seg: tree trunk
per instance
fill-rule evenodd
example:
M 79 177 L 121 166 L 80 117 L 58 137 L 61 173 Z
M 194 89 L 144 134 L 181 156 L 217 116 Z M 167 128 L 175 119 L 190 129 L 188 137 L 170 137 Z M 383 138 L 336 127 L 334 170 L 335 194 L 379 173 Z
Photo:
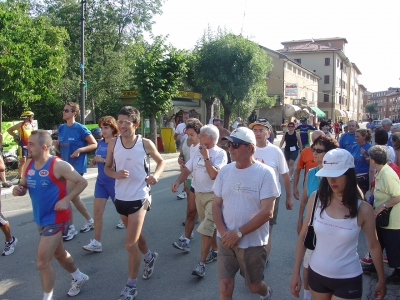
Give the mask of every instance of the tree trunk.
M 223 101 L 221 101 L 221 103 L 224 109 L 224 128 L 228 129 L 230 132 L 230 121 L 231 109 L 225 106 Z
M 152 115 L 149 115 L 150 123 L 150 140 L 152 140 L 156 147 L 157 149 L 157 131 L 156 116 L 154 114 L 150 114 Z
M 210 97 L 210 98 L 205 101 L 204 101 L 206 105 L 206 114 L 205 123 L 207 124 L 209 119 L 212 117 L 211 110 L 212 106 L 215 101 L 215 97 Z

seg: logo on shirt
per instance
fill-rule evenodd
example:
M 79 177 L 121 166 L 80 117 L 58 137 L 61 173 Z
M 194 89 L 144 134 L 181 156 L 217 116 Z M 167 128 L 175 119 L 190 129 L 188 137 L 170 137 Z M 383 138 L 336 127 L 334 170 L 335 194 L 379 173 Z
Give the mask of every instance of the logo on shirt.
M 76 140 L 72 137 L 71 137 L 66 140 Z
M 255 158 L 256 160 L 261 162 L 261 163 L 265 164 L 264 160 L 261 158 L 262 159 L 258 158 Z
M 30 169 L 30 171 L 29 169 L 27 175 L 32 176 L 36 175 L 35 174 L 35 170 Z
M 49 174 L 48 170 L 42 170 L 39 172 L 39 176 L 44 177 L 48 176 Z
M 50 184 L 51 183 L 47 180 L 42 180 L 41 182 L 41 186 L 44 187 L 48 187 Z

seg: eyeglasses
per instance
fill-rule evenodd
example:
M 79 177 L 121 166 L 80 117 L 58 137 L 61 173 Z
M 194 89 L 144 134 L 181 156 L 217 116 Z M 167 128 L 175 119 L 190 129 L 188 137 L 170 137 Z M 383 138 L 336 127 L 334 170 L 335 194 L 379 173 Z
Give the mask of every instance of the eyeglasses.
M 133 124 L 133 122 L 125 120 L 124 121 L 118 120 L 117 123 L 118 125 L 123 126 L 129 126 Z
M 74 110 L 63 109 L 62 112 L 69 113 L 70 112 L 74 112 Z
M 241 145 L 247 145 L 245 146 L 249 145 L 249 143 L 243 142 L 230 142 L 229 141 L 228 146 L 234 148 L 234 149 L 238 149 Z
M 326 152 L 326 150 L 321 149 L 313 147 L 312 150 L 312 152 L 315 152 L 319 154 Z

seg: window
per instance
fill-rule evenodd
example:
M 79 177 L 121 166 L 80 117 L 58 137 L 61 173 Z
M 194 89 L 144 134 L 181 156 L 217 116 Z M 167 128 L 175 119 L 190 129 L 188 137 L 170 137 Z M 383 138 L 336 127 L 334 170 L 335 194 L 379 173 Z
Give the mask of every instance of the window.
M 301 64 L 301 59 L 294 59 L 294 61 L 295 61 L 300 64 Z
M 294 74 L 297 74 L 297 68 L 295 67 L 293 67 L 293 70 Z
M 329 84 L 330 76 L 329 75 L 325 75 L 324 78 L 324 84 Z
M 329 102 L 329 94 L 324 94 L 324 102 Z
M 325 66 L 330 66 L 330 58 L 325 58 Z

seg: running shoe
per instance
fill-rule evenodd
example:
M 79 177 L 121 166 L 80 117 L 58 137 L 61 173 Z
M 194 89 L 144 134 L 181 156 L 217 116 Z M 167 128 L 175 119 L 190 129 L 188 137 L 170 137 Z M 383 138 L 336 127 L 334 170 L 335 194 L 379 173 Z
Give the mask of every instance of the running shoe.
M 63 236 L 63 240 L 66 241 L 72 240 L 73 239 L 75 235 L 77 235 L 78 232 L 77 231 L 74 227 L 69 227 L 68 232 L 66 236 Z
M 269 296 L 265 298 L 265 295 L 264 297 L 260 296 L 260 299 L 263 300 L 271 300 L 272 298 L 272 290 L 268 285 L 267 290 L 267 296 L 269 291 Z
M 85 246 L 81 247 L 83 248 L 83 250 L 91 252 L 102 252 L 102 244 L 96 240 L 95 239 L 91 239 L 89 244 Z
M 198 262 L 198 263 L 195 267 L 192 272 L 192 275 L 200 277 L 204 277 L 205 275 L 205 264 L 204 264 L 200 262 Z
M 396 269 L 391 275 L 386 278 L 386 284 L 400 284 L 400 276 L 396 273 Z
M 173 246 L 178 249 L 181 250 L 186 253 L 190 252 L 190 243 L 187 242 L 183 234 L 179 239 L 178 241 L 173 243 Z
M 207 264 L 217 260 L 217 251 L 213 250 L 210 250 L 206 258 L 206 259 L 205 263 Z
M 137 295 L 138 294 L 137 289 L 136 287 L 133 287 L 126 285 L 123 290 L 122 290 L 120 295 L 118 299 L 119 300 L 130 300 L 134 299 Z
M 121 219 L 118 224 L 115 226 L 119 229 L 125 229 L 126 228 L 123 222 L 122 221 Z
M 369 253 L 367 253 L 364 257 L 360 259 L 360 262 L 365 265 L 371 265 L 372 263 L 373 262 L 371 257 Z
M 383 258 L 383 262 L 386 263 L 388 263 L 388 259 L 385 255 Z
M 12 183 L 5 181 L 3 182 L 2 183 L 2 187 L 4 188 L 8 188 L 12 186 Z
M 86 221 L 84 225 L 80 230 L 80 232 L 85 233 L 85 232 L 89 232 L 90 230 L 94 229 L 94 222 L 92 221 L 93 222 L 89 221 Z
M 152 258 L 148 263 L 145 259 L 144 261 L 145 267 L 144 266 L 143 277 L 144 279 L 148 279 L 152 276 L 154 269 L 154 264 L 158 257 L 158 253 L 156 252 L 152 252 Z
M 15 251 L 15 247 L 18 241 L 18 239 L 13 236 L 11 241 L 9 242 L 5 242 L 5 248 L 3 252 L 2 251 L 2 256 L 6 256 L 10 255 Z
M 81 287 L 89 280 L 89 276 L 83 273 L 81 273 L 82 275 L 82 279 L 78 281 L 73 279 L 71 283 L 71 287 L 68 292 L 68 295 L 71 296 L 75 296 L 80 293 Z
M 177 195 L 177 199 L 181 199 L 180 200 L 187 198 L 187 193 L 184 191 L 181 192 L 181 193 Z

